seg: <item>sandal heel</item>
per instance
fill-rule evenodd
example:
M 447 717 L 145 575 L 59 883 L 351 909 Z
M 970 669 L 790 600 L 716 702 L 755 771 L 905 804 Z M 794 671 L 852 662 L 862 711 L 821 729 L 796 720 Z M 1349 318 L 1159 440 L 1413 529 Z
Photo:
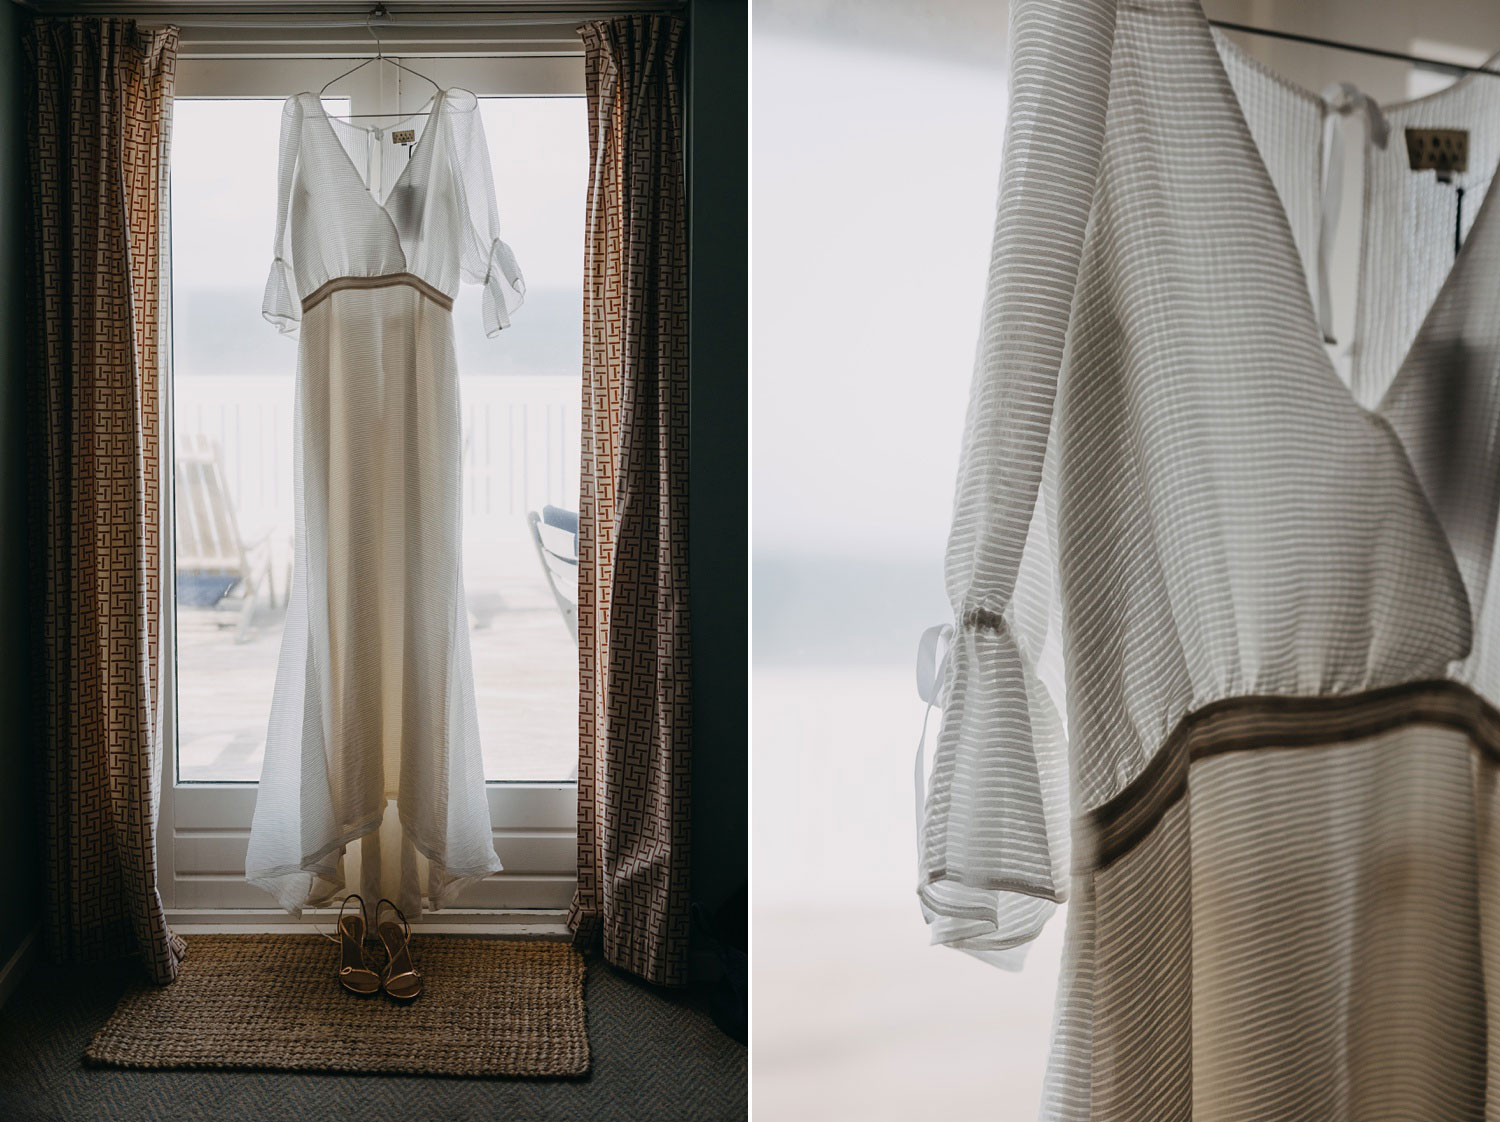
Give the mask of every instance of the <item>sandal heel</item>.
M 340 964 L 337 975 L 340 985 L 350 993 L 366 997 L 377 993 L 381 987 L 381 979 L 370 967 L 364 951 L 366 928 L 363 899 L 355 893 L 345 898 L 341 907 L 338 922 L 340 949 Z M 350 900 L 359 901 L 358 915 L 344 915 Z
M 388 899 L 382 898 L 377 905 L 377 932 L 386 951 L 388 961 L 380 976 L 380 985 L 387 995 L 398 1002 L 409 1002 L 419 996 L 423 989 L 422 976 L 415 968 L 410 955 L 410 930 L 404 913 Z M 388 908 L 401 923 L 381 919 L 383 908 Z

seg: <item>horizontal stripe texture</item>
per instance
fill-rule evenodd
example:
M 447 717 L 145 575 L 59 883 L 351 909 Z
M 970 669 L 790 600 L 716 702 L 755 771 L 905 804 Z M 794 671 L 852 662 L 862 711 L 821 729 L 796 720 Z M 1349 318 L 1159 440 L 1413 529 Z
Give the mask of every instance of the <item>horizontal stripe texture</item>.
M 1495 716 L 1500 681 L 1488 593 L 1500 492 L 1500 225 L 1487 191 L 1500 151 L 1500 83 L 1471 78 L 1420 102 L 1385 108 L 1392 144 L 1370 149 L 1353 359 L 1326 350 L 1313 305 L 1325 102 L 1274 75 L 1211 30 L 1197 1 L 1017 0 L 1012 6 L 1012 90 L 992 259 L 946 566 L 956 626 L 923 829 L 919 896 L 936 941 L 1010 965 L 1061 901 L 1071 905 L 1044 1117 L 1064 1119 L 1484 1118 L 1489 1053 L 1484 978 L 1495 938 L 1489 882 Z M 1455 260 L 1455 191 L 1405 167 L 1404 127 L 1468 128 L 1472 153 Z

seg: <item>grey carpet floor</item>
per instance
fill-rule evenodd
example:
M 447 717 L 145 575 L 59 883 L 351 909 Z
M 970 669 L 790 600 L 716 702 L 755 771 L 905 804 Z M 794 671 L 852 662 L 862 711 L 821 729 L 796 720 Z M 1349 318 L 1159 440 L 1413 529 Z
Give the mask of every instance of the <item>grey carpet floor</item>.
M 90 1039 L 108 1017 L 130 976 L 130 967 L 114 966 L 62 971 L 47 966 L 34 969 L 0 1011 L 0 1118 L 7 1122 L 63 1122 L 231 1120 L 321 1122 L 335 1118 L 361 1122 L 500 1119 L 509 1122 L 647 1120 L 651 1122 L 733 1122 L 747 1117 L 747 1061 L 745 1048 L 724 1035 L 691 999 L 637 984 L 596 959 L 590 959 L 585 994 L 592 1053 L 592 1075 L 581 1080 L 502 1080 L 212 1071 L 149 1072 L 87 1067 L 81 1058 Z

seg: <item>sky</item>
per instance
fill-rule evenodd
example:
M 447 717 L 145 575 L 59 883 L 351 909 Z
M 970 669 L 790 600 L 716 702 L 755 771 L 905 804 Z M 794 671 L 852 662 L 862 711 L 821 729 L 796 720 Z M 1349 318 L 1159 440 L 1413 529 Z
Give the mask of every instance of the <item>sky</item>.
M 756 31 L 753 66 L 753 499 L 755 552 L 919 558 L 941 553 L 950 513 L 962 424 L 982 304 L 1003 133 L 1006 90 L 1002 66 L 955 65 L 930 56 L 908 56 Z

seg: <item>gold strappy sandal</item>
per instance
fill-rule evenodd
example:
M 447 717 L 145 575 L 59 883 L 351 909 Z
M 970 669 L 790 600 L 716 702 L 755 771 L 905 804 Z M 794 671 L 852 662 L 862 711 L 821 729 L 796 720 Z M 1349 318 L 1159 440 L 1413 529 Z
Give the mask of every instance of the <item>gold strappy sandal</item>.
M 409 942 L 410 938 L 409 926 L 403 912 L 390 900 L 383 898 L 377 903 L 377 932 L 386 950 L 388 961 L 381 975 L 381 986 L 390 997 L 398 1001 L 411 1001 L 421 994 L 423 987 L 422 977 L 414 967 L 410 954 Z M 382 919 L 382 909 L 388 907 L 400 921 L 399 925 L 392 920 Z
M 341 959 L 337 977 L 343 988 L 359 996 L 370 996 L 378 992 L 381 987 L 380 979 L 369 965 L 364 953 L 364 940 L 367 926 L 362 898 L 354 893 L 345 898 L 340 910 L 338 925 Z M 359 911 L 357 915 L 345 915 L 345 910 L 350 900 L 359 901 Z

